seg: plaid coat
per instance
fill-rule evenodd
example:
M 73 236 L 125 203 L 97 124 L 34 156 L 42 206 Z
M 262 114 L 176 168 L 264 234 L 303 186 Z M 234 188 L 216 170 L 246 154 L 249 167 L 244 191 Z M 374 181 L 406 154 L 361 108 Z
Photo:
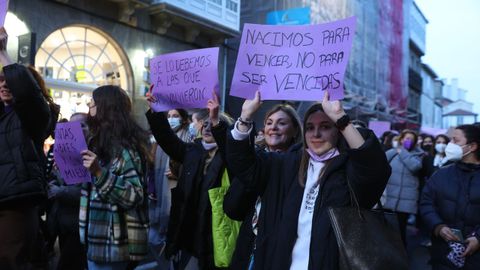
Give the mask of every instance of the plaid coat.
M 113 160 L 107 168 L 103 168 L 102 174 L 99 178 L 93 177 L 92 182 L 83 185 L 81 194 L 79 219 L 80 223 L 80 236 L 82 243 L 87 246 L 87 259 L 97 262 L 111 262 L 134 261 L 142 260 L 148 251 L 148 212 L 145 174 L 141 166 L 142 162 L 139 153 L 124 149 L 119 157 Z

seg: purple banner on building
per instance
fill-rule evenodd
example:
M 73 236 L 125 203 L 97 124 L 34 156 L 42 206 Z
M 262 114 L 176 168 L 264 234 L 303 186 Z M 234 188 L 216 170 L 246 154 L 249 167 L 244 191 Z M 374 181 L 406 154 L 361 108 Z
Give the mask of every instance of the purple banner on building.
M 177 108 L 205 108 L 207 103 L 208 99 L 212 97 L 213 90 L 218 94 L 219 90 L 218 67 L 218 59 L 219 47 L 185 51 L 161 55 L 154 58 L 150 61 L 150 81 L 154 86 L 152 93 L 156 100 L 152 105 L 153 111 L 164 111 Z
M 349 58 L 356 27 L 356 16 L 346 19 L 324 24 L 295 26 L 280 26 L 245 24 L 243 31 L 231 88 L 230 95 L 249 99 L 254 97 L 255 90 L 261 90 L 262 100 L 310 100 L 314 101 L 323 99 L 324 91 L 329 91 L 332 100 L 343 99 L 343 87 L 344 75 Z
M 61 123 L 56 123 L 54 150 L 54 156 L 56 164 L 65 183 L 69 185 L 91 181 L 91 176 L 89 171 L 83 166 L 83 162 L 81 154 L 81 151 L 88 149 L 80 122 L 76 121 L 71 122 Z

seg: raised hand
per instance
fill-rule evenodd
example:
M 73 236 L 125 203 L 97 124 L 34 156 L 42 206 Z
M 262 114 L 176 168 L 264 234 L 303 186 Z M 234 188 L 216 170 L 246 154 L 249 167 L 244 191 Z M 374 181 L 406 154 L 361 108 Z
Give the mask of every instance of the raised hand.
M 154 84 L 151 84 L 151 85 L 148 92 L 146 94 L 147 99 L 146 97 L 146 99 L 150 108 L 152 109 L 152 103 L 155 103 L 156 102 L 156 98 L 153 96 L 153 92 Z
M 255 95 L 254 99 L 250 100 L 246 99 L 243 104 L 242 107 L 241 118 L 246 121 L 251 120 L 253 114 L 260 108 L 261 104 L 262 104 L 260 91 L 257 90 L 255 94 Z
M 219 112 L 220 104 L 219 99 L 214 90 L 212 93 L 212 99 L 209 99 L 207 102 L 207 107 L 209 111 L 209 115 L 212 126 L 214 126 L 218 125 L 219 121 Z
M 100 163 L 99 163 L 97 155 L 93 152 L 89 150 L 84 150 L 80 153 L 82 154 L 83 166 L 89 170 L 94 176 L 99 177 L 101 174 L 101 170 Z
M 338 119 L 339 119 L 346 114 L 344 110 L 340 101 L 338 100 L 334 101 L 330 101 L 329 99 L 329 95 L 328 91 L 325 91 L 324 97 L 322 103 L 322 107 L 325 113 L 334 123 L 336 123 Z

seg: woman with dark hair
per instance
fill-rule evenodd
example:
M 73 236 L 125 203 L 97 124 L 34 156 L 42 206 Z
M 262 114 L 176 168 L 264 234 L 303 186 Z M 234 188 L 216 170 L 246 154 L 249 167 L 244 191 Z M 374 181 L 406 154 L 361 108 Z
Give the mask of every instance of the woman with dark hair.
M 463 125 L 457 127 L 453 132 L 452 141 L 448 143 L 445 151 L 448 159 L 455 163 L 440 168 L 431 176 L 423 191 L 420 203 L 420 213 L 432 236 L 431 259 L 433 270 L 459 269 L 472 270 L 480 269 L 480 175 L 480 128 L 473 125 Z
M 416 146 L 418 137 L 414 131 L 410 130 L 403 130 L 399 137 L 399 145 L 396 149 L 391 149 L 386 152 L 387 159 L 392 169 L 392 173 L 389 180 L 383 196 L 384 202 L 384 208 L 397 213 L 400 225 L 400 231 L 404 244 L 406 244 L 406 228 L 409 215 L 417 213 L 419 193 L 419 174 L 422 167 L 422 160 L 424 152 Z
M 262 196 L 262 206 L 258 220 L 258 231 L 253 254 L 234 251 L 242 256 L 232 263 L 231 269 L 292 269 L 339 269 L 339 259 L 337 243 L 327 211 L 328 207 L 348 206 L 352 204 L 349 183 L 361 207 L 370 208 L 378 201 L 387 182 L 390 173 L 390 169 L 377 138 L 372 132 L 366 131 L 365 137 L 351 124 L 339 101 L 329 101 L 327 92 L 323 102 L 312 105 L 305 114 L 303 124 L 305 144 L 296 151 L 280 152 L 256 152 L 252 143 L 252 116 L 260 106 L 260 92 L 257 91 L 255 98 L 244 102 L 241 115 L 227 139 L 227 162 L 232 169 L 232 173 L 250 189 Z
M 7 52 L 7 44 L 8 36 L 4 28 L 0 26 L 0 145 L 0 265 L 0 269 L 30 269 L 32 260 L 31 253 L 34 243 L 37 239 L 39 227 L 38 207 L 46 200 L 44 167 L 45 163 L 45 156 L 42 150 L 50 119 L 50 112 L 48 104 L 42 95 L 42 91 L 26 67 L 13 62 Z
M 165 113 L 159 112 L 147 111 L 146 116 L 154 137 L 161 148 L 168 154 L 170 158 L 182 164 L 182 169 L 178 178 L 177 186 L 172 191 L 172 200 L 165 252 L 165 257 L 170 258 L 175 255 L 180 255 L 179 269 L 184 269 L 188 264 L 189 269 L 216 269 L 213 252 L 212 221 L 212 209 L 209 198 L 208 190 L 220 186 L 225 172 L 226 167 L 223 147 L 225 139 L 226 129 L 232 122 L 231 118 L 219 112 L 219 104 L 216 95 L 214 99 L 209 101 L 209 113 L 207 117 L 198 118 L 197 121 L 202 124 L 200 131 L 202 136 L 191 143 L 185 142 L 178 138 L 171 129 Z M 152 96 L 148 101 L 152 102 L 156 100 Z
M 237 242 L 236 254 L 234 254 L 232 261 L 232 268 L 237 264 L 236 260 L 241 257 L 247 257 L 253 253 L 255 248 L 256 237 L 258 233 L 258 219 L 262 206 L 262 200 L 260 194 L 253 192 L 247 192 L 247 190 L 253 190 L 245 186 L 244 182 L 234 178 L 228 192 L 224 198 L 224 212 L 231 218 L 241 221 L 243 221 Z M 287 104 L 277 104 L 266 113 L 264 120 L 264 138 L 261 146 L 257 145 L 257 151 L 264 152 L 275 152 L 280 153 L 290 151 L 297 151 L 301 148 L 302 134 L 301 122 L 297 113 L 293 107 Z M 241 256 L 240 252 L 246 253 Z
M 150 160 L 148 145 L 148 135 L 133 119 L 131 101 L 123 89 L 112 85 L 98 87 L 93 92 L 92 99 L 89 104 L 89 113 L 87 121 L 90 131 L 90 137 L 88 143 L 89 150 L 82 151 L 84 166 L 92 173 L 92 181 L 82 187 L 80 206 L 80 239 L 87 248 L 88 269 L 126 269 L 130 265 L 142 260 L 148 252 L 148 218 L 147 195 L 145 175 L 147 164 Z
M 445 157 L 445 149 L 447 145 L 450 140 L 445 134 L 440 134 L 433 139 L 431 136 L 425 137 L 424 142 L 432 139 L 433 144 L 430 151 L 425 151 L 426 154 L 423 159 L 422 172 L 421 174 L 424 178 L 424 180 L 428 180 L 428 179 L 437 169 L 446 164 L 448 160 Z

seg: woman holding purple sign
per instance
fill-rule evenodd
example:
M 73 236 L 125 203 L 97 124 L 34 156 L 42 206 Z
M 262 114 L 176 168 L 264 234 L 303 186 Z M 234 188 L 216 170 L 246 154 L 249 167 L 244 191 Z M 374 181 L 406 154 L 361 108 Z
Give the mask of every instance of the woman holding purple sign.
M 202 137 L 190 143 L 182 141 L 171 129 L 165 113 L 150 110 L 145 114 L 157 142 L 160 146 L 172 159 L 182 164 L 182 168 L 177 185 L 172 191 L 172 198 L 169 225 L 167 235 L 167 245 L 165 251 L 165 255 L 168 259 L 175 255 L 181 255 L 178 264 L 178 269 L 219 269 L 215 263 L 213 250 L 212 215 L 212 210 L 208 191 L 213 188 L 219 187 L 225 174 L 226 165 L 223 149 L 227 127 L 232 123 L 231 118 L 226 115 L 219 113 L 219 105 L 216 95 L 214 99 L 209 101 L 209 115 L 199 121 L 203 124 L 201 130 Z M 151 97 L 149 101 L 155 101 Z
M 349 206 L 352 202 L 348 182 L 355 193 L 361 207 L 371 208 L 381 196 L 390 174 L 390 168 L 376 136 L 370 131 L 362 130 L 363 135 L 350 122 L 339 101 L 329 101 L 329 97 L 326 93 L 323 102 L 312 105 L 303 116 L 304 145 L 296 151 L 280 153 L 272 152 L 256 152 L 252 142 L 252 132 L 253 128 L 252 115 L 261 107 L 260 92 L 257 92 L 255 98 L 244 102 L 241 115 L 231 132 L 227 133 L 227 162 L 231 169 L 232 173 L 258 194 L 262 194 L 262 206 L 258 219 L 258 231 L 254 253 L 235 260 L 239 262 L 230 269 L 339 269 L 339 258 L 337 242 L 327 211 L 328 207 Z
M 83 185 L 81 193 L 80 208 L 80 239 L 87 248 L 88 269 L 126 269 L 142 260 L 148 252 L 148 198 L 146 184 L 146 167 L 150 160 L 148 145 L 148 134 L 133 120 L 131 102 L 124 90 L 116 86 L 109 85 L 97 88 L 93 91 L 92 100 L 89 104 L 89 115 L 87 121 L 90 130 L 89 149 L 82 151 L 83 164 L 92 173 L 92 181 Z

